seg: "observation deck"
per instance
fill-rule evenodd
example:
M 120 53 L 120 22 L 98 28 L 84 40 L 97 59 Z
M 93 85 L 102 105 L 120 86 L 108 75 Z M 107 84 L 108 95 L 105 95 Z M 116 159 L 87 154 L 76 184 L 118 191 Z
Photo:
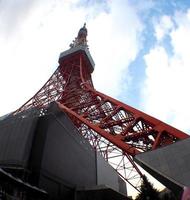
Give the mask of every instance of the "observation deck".
M 81 53 L 83 54 L 89 63 L 90 71 L 91 74 L 94 70 L 95 63 L 94 62 L 88 48 L 87 41 L 87 35 L 86 22 L 84 25 L 79 31 L 77 36 L 70 45 L 70 49 L 67 50 L 61 53 L 59 59 L 59 64 L 66 58 L 71 57 L 69 56 L 74 56 Z
M 59 57 L 59 63 L 60 63 L 65 59 L 69 57 L 77 54 L 82 53 L 89 62 L 90 72 L 92 73 L 94 70 L 95 64 L 91 55 L 90 52 L 86 46 L 82 45 L 78 45 L 78 46 L 73 47 L 61 53 Z

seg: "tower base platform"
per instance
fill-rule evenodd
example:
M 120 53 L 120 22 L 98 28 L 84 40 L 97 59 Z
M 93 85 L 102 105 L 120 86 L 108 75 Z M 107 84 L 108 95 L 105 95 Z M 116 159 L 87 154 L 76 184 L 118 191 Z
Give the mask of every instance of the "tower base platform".
M 179 196 L 183 191 L 184 188 L 190 186 L 190 138 L 189 138 L 177 142 L 171 145 L 164 147 L 151 151 L 143 153 L 140 154 L 135 156 L 135 160 L 138 164 L 169 189 Z
M 31 199 L 30 191 L 35 191 L 36 194 L 35 199 L 42 199 L 41 197 L 53 200 L 82 200 L 89 199 L 104 200 L 108 199 L 121 200 L 127 196 L 126 183 L 119 177 L 117 173 L 90 144 L 80 133 L 68 116 L 58 108 L 57 103 L 53 103 L 45 110 L 38 110 L 34 108 L 25 112 L 20 113 L 16 115 L 11 114 L 4 118 L 0 118 L 0 167 L 3 175 L 8 184 L 4 184 L 0 182 L 0 189 L 4 190 L 4 195 L 14 196 L 19 199 L 24 193 L 26 198 Z M 101 186 L 106 184 L 106 188 Z M 83 189 L 78 190 L 79 187 Z

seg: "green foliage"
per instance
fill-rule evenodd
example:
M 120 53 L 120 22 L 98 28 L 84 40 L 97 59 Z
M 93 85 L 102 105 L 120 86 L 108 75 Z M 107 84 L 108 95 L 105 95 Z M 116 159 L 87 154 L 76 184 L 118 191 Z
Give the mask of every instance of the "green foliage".
M 159 191 L 153 187 L 153 186 L 148 180 L 146 176 L 144 176 L 143 179 L 140 189 L 141 192 L 139 194 L 136 198 L 136 200 L 160 200 L 159 195 Z
M 166 189 L 165 191 L 160 192 L 156 189 L 153 186 L 148 180 L 146 176 L 144 176 L 143 179 L 140 189 L 141 192 L 139 194 L 136 198 L 135 200 L 177 200 L 177 196 L 176 198 L 175 196 L 171 191 Z

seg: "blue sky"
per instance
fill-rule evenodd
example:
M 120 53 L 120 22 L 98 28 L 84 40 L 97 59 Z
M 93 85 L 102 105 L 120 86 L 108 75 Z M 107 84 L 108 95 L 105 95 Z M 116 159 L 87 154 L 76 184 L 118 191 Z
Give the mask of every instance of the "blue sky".
M 164 1 L 166 0 L 148 0 L 144 1 L 136 0 L 45 0 L 34 0 L 29 2 L 26 0 L 0 0 L 0 88 L 1 94 L 0 105 L 0 115 L 3 115 L 16 109 L 30 98 L 44 83 L 54 71 L 58 65 L 57 61 L 60 52 L 67 49 L 71 41 L 75 38 L 80 27 L 86 22 L 89 34 L 88 39 L 91 53 L 96 63 L 96 67 L 92 76 L 96 89 L 101 91 L 162 120 L 186 132 L 190 131 L 190 123 L 189 104 L 190 96 L 188 91 L 190 83 L 189 76 L 190 71 L 189 66 L 189 57 L 188 55 L 190 44 L 189 34 L 190 30 L 190 2 L 187 0 Z
M 59 53 L 68 49 L 70 43 L 75 38 L 80 27 L 86 22 L 89 34 L 88 38 L 90 50 L 96 64 L 94 73 L 92 75 L 95 88 L 124 102 L 164 121 L 188 133 L 190 132 L 190 92 L 189 94 L 190 76 L 190 0 L 173 0 L 168 1 L 164 0 L 106 0 L 35 0 L 31 1 L 25 0 L 0 0 L 0 89 L 1 93 L 0 104 L 0 116 L 15 110 L 24 103 L 38 91 L 56 69 Z
M 150 2 L 150 8 L 149 9 L 143 10 L 139 13 L 145 26 L 145 28 L 141 36 L 142 38 L 143 36 L 143 47 L 140 51 L 136 57 L 136 59 L 129 65 L 130 71 L 132 77 L 135 77 L 131 83 L 132 87 L 129 88 L 131 92 L 131 93 L 128 99 L 129 104 L 133 105 L 138 108 L 140 109 L 141 107 L 141 100 L 140 102 L 141 94 L 138 92 L 140 91 L 142 86 L 142 82 L 144 82 L 146 78 L 145 74 L 146 64 L 143 56 L 149 53 L 150 49 L 153 48 L 157 41 L 155 36 L 155 32 L 154 27 L 156 22 L 157 24 L 158 22 L 162 16 L 170 16 L 170 17 L 174 16 L 176 12 L 182 12 L 186 13 L 188 9 L 189 7 L 190 9 L 190 3 L 188 0 L 169 1 L 162 0 L 158 1 L 149 1 L 152 2 L 152 7 Z M 171 55 L 173 51 L 170 42 L 171 41 L 170 37 L 166 36 L 163 43 L 162 44 L 167 51 L 168 54 Z M 132 0 L 133 4 L 138 4 L 139 1 L 133 1 Z

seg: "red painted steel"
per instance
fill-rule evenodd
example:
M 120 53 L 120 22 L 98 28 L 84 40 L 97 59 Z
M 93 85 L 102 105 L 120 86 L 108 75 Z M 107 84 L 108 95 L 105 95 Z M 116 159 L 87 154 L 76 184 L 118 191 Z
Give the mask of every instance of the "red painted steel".
M 50 103 L 56 101 L 61 110 L 62 110 L 68 114 L 82 135 L 89 140 L 90 144 L 109 162 L 128 183 L 138 190 L 139 178 L 143 175 L 133 160 L 133 156 L 141 152 L 152 150 L 175 142 L 182 139 L 188 138 L 189 136 L 183 132 L 172 127 L 165 123 L 115 99 L 95 90 L 91 78 L 92 67 L 87 56 L 83 50 L 79 50 L 64 57 L 59 60 L 60 65 L 59 66 L 54 73 L 41 89 L 27 102 L 16 111 L 15 114 L 33 107 L 46 108 Z M 73 44 L 71 44 L 71 49 L 82 46 L 87 49 L 86 40 L 87 33 L 85 27 L 83 27 L 82 34 L 79 33 Z

